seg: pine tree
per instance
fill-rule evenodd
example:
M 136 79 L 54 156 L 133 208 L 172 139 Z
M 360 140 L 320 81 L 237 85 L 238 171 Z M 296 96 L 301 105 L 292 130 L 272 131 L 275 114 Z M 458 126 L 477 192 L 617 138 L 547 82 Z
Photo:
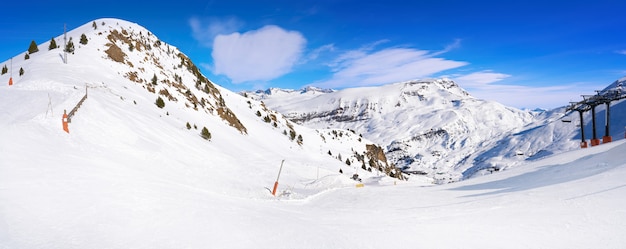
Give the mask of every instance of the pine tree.
M 290 133 L 290 139 L 293 140 L 296 138 L 296 132 L 292 130 L 291 129 L 289 135 Z
M 19 73 L 20 77 L 21 76 L 25 73 L 24 72 L 23 68 L 20 68 Z
M 157 80 L 158 80 L 156 75 L 155 73 L 151 81 L 153 85 L 157 85 Z
M 37 45 L 34 40 L 32 40 L 28 49 L 29 54 L 31 54 L 35 53 L 39 51 Z
M 27 60 L 30 58 L 28 51 L 26 54 L 25 52 L 25 56 L 24 59 Z
M 211 138 L 211 134 L 206 127 L 203 127 L 202 131 L 201 132 L 201 137 L 207 140 L 210 140 Z
M 92 27 L 94 28 L 95 31 L 97 29 L 97 25 L 95 21 L 93 21 L 92 23 Z
M 189 122 L 186 123 L 186 128 L 189 130 L 192 128 Z
M 74 46 L 71 36 L 69 40 L 67 43 L 66 47 L 64 51 L 69 53 L 73 53 L 75 49 Z
M 165 106 L 164 100 L 159 96 L 157 99 L 155 105 L 156 103 L 157 107 L 162 108 Z
M 1 74 L 2 75 L 6 74 L 8 71 L 8 69 L 6 65 L 4 65 L 2 69 Z
M 302 145 L 303 141 L 303 137 L 300 135 L 298 135 L 297 139 L 297 143 L 300 145 Z
M 50 45 L 49 43 L 49 48 L 48 48 L 49 50 L 56 49 L 57 47 L 57 46 L 56 42 L 54 38 L 51 38 Z
M 351 163 L 349 159 L 347 158 L 345 163 L 348 165 L 351 165 Z
M 85 34 L 83 33 L 80 38 L 80 44 L 86 45 L 88 42 L 88 40 Z

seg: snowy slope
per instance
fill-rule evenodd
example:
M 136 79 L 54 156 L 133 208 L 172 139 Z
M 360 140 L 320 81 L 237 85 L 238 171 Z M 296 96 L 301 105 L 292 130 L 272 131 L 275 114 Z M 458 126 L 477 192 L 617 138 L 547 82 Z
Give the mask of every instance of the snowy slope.
M 626 242 L 624 237 L 626 164 L 624 140 L 601 146 L 538 158 L 506 171 L 447 185 L 427 186 L 417 181 L 400 181 L 373 170 L 361 170 L 357 157 L 367 158 L 367 140 L 350 131 L 340 129 L 313 130 L 291 123 L 259 102 L 205 82 L 196 87 L 199 78 L 183 64 L 172 46 L 153 46 L 151 50 L 132 51 L 119 39 L 113 42 L 106 37 L 113 30 L 142 35 L 154 45 L 157 39 L 139 25 L 116 19 L 98 19 L 96 31 L 90 23 L 69 32 L 73 38 L 85 33 L 90 39 L 88 44 L 79 46 L 64 65 L 59 50 L 46 51 L 47 43 L 39 44 L 40 50 L 25 61 L 22 53 L 13 59 L 13 67 L 26 69 L 23 77 L 14 72 L 14 86 L 0 85 L 0 248 L 495 248 L 621 248 Z M 84 95 L 86 85 L 90 94 L 69 125 L 69 135 L 61 129 L 61 110 L 72 108 Z M 107 43 L 115 43 L 127 55 L 120 63 L 106 56 Z M 273 187 L 281 160 L 285 160 L 277 197 L 272 197 L 266 187 Z M 355 189 L 356 182 L 348 178 L 357 171 L 366 185 Z M 212 135 L 209 142 L 199 136 L 201 127 L 207 127 Z M 289 137 L 291 129 L 303 137 L 301 145 Z M 158 95 L 166 100 L 163 110 L 154 104 Z M 144 61 L 147 51 L 159 55 Z M 7 82 L 9 75 L 0 75 L 0 82 Z M 158 75 L 158 84 L 150 83 L 154 74 Z M 178 100 L 169 100 L 162 89 Z M 186 122 L 199 128 L 187 129 Z
M 369 183 L 363 188 L 340 188 L 320 193 L 300 192 L 304 198 L 299 200 L 257 198 L 241 198 L 231 194 L 250 191 L 251 182 L 242 182 L 232 175 L 224 182 L 216 177 L 227 175 L 228 168 L 248 168 L 247 160 L 229 158 L 217 160 L 224 165 L 209 163 L 196 165 L 190 157 L 198 156 L 201 150 L 185 153 L 173 159 L 141 157 L 142 149 L 123 154 L 111 146 L 102 146 L 98 152 L 82 143 L 83 151 L 65 142 L 76 138 L 63 138 L 44 140 L 31 137 L 13 144 L 17 148 L 8 159 L 13 164 L 0 166 L 0 248 L 308 248 L 620 248 L 626 243 L 623 224 L 626 220 L 624 179 L 626 174 L 625 144 L 623 140 L 615 143 L 553 156 L 500 173 L 450 184 L 425 188 L 412 182 L 402 182 L 398 185 Z M 327 176 L 309 185 L 329 184 Z M 18 164 L 17 157 L 30 162 Z

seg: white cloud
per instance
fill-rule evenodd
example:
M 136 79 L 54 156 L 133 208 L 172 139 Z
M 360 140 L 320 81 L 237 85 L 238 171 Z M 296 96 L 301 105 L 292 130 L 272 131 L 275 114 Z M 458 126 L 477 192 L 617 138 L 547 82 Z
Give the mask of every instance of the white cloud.
M 624 55 L 626 55 L 626 50 L 619 50 L 621 51 L 616 51 L 616 53 Z
M 269 25 L 260 29 L 247 32 L 242 34 L 237 32 L 227 35 L 219 35 L 214 39 L 212 56 L 214 63 L 214 74 L 223 74 L 230 78 L 234 83 L 239 83 L 249 81 L 255 81 L 270 80 L 281 76 L 291 71 L 294 64 L 299 60 L 305 47 L 306 40 L 299 32 L 293 31 L 287 31 L 277 26 Z
M 346 87 L 377 85 L 427 77 L 442 71 L 467 65 L 467 62 L 454 61 L 441 58 L 435 58 L 427 51 L 408 48 L 389 48 L 372 52 L 375 46 L 385 41 L 381 41 L 357 50 L 348 51 L 342 54 L 334 61 L 328 65 L 334 73 L 331 79 L 313 84 L 323 87 L 339 88 Z
M 204 20 L 194 17 L 189 19 L 189 24 L 192 30 L 192 34 L 195 39 L 202 44 L 210 48 L 213 44 L 213 39 L 218 35 L 225 34 L 229 34 L 235 32 L 243 26 L 243 22 L 238 19 L 233 17 L 220 19 L 216 18 L 204 19 Z
M 490 71 L 482 71 L 480 72 L 476 72 L 461 76 L 454 79 L 457 83 L 463 87 L 467 88 L 471 88 L 484 87 L 487 85 L 504 79 L 510 77 L 510 75 L 501 73 L 497 73 Z

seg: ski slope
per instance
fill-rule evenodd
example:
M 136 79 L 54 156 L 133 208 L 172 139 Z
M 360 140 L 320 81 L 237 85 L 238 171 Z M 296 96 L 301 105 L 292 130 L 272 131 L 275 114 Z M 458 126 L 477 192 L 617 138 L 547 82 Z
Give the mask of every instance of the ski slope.
M 554 156 L 503 172 L 451 184 L 426 187 L 413 183 L 402 182 L 398 185 L 369 183 L 363 188 L 339 187 L 315 194 L 302 193 L 303 199 L 277 198 L 244 198 L 226 193 L 249 191 L 244 185 L 234 184 L 235 178 L 216 183 L 211 176 L 220 173 L 205 168 L 188 166 L 181 162 L 167 167 L 146 165 L 130 167 L 112 163 L 114 159 L 92 158 L 90 154 L 70 154 L 73 163 L 68 164 L 65 157 L 42 153 L 28 159 L 33 164 L 3 165 L 0 180 L 0 248 L 291 248 L 618 248 L 622 248 L 625 242 L 623 223 L 626 219 L 625 196 L 626 159 L 623 155 L 626 144 L 622 141 Z M 324 185 L 332 184 L 322 179 L 310 183 Z M 242 168 L 240 164 L 234 163 L 226 166 Z M 200 183 L 200 176 L 204 176 L 207 182 Z
M 155 93 L 124 75 L 131 68 L 145 68 L 139 77 L 148 80 L 156 73 L 167 79 L 175 74 L 194 85 L 193 76 L 177 66 L 179 58 L 168 56 L 163 47 L 154 51 L 163 70 L 153 64 L 141 62 L 144 57 L 119 43 L 133 67 L 108 60 L 103 54 L 106 41 L 94 31 L 89 23 L 68 33 L 74 37 L 86 32 L 91 41 L 68 56 L 68 63 L 64 64 L 57 50 L 46 51 L 47 43 L 39 44 L 40 51 L 24 61 L 22 53 L 13 59 L 13 68 L 25 67 L 24 77 L 13 74 L 14 86 L 0 85 L 0 248 L 623 248 L 624 240 L 626 159 L 624 140 L 587 149 L 556 154 L 501 172 L 446 185 L 434 185 L 425 178 L 413 177 L 408 181 L 401 181 L 378 172 L 361 170 L 352 154 L 363 151 L 369 141 L 349 131 L 312 129 L 292 124 L 294 131 L 305 139 L 301 146 L 283 134 L 288 125 L 279 114 L 263 108 L 262 104 L 216 86 L 219 95 L 246 128 L 246 135 L 209 110 L 189 107 L 174 87 L 159 83 Z M 85 86 L 89 95 L 69 125 L 69 135 L 61 129 L 62 110 L 69 110 L 85 95 Z M 149 33 L 139 25 L 116 19 L 98 19 L 98 24 L 105 22 L 113 29 L 123 28 L 131 33 Z M 157 92 L 168 89 L 179 101 L 166 100 L 164 109 L 156 107 Z M 257 116 L 256 111 L 277 116 L 276 127 Z M 280 164 L 284 160 L 276 197 L 269 192 L 276 179 Z M 357 188 L 350 176 L 358 172 L 365 186 Z M 210 141 L 200 138 L 201 127 L 207 127 L 212 135 Z M 193 87 L 188 88 L 192 93 L 217 103 Z M 9 74 L 0 75 L 0 82 L 8 82 Z M 187 122 L 200 128 L 186 129 Z

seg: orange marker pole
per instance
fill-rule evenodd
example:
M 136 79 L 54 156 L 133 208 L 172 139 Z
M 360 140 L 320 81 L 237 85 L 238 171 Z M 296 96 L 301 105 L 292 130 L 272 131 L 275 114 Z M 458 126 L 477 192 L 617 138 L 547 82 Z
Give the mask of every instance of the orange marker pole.
M 274 194 L 274 197 L 278 186 L 278 181 L 276 181 L 273 188 L 272 193 L 273 196 Z
M 11 68 L 10 79 L 8 83 L 10 87 L 13 83 L 12 78 L 12 57 L 11 60 Z
M 282 160 L 278 175 L 277 180 L 276 180 L 273 188 L 272 195 L 276 196 L 275 195 L 278 185 L 278 182 L 282 169 L 284 161 L 285 160 Z
M 69 133 L 68 122 L 68 117 L 65 109 L 64 112 L 62 120 L 63 130 L 68 133 Z

